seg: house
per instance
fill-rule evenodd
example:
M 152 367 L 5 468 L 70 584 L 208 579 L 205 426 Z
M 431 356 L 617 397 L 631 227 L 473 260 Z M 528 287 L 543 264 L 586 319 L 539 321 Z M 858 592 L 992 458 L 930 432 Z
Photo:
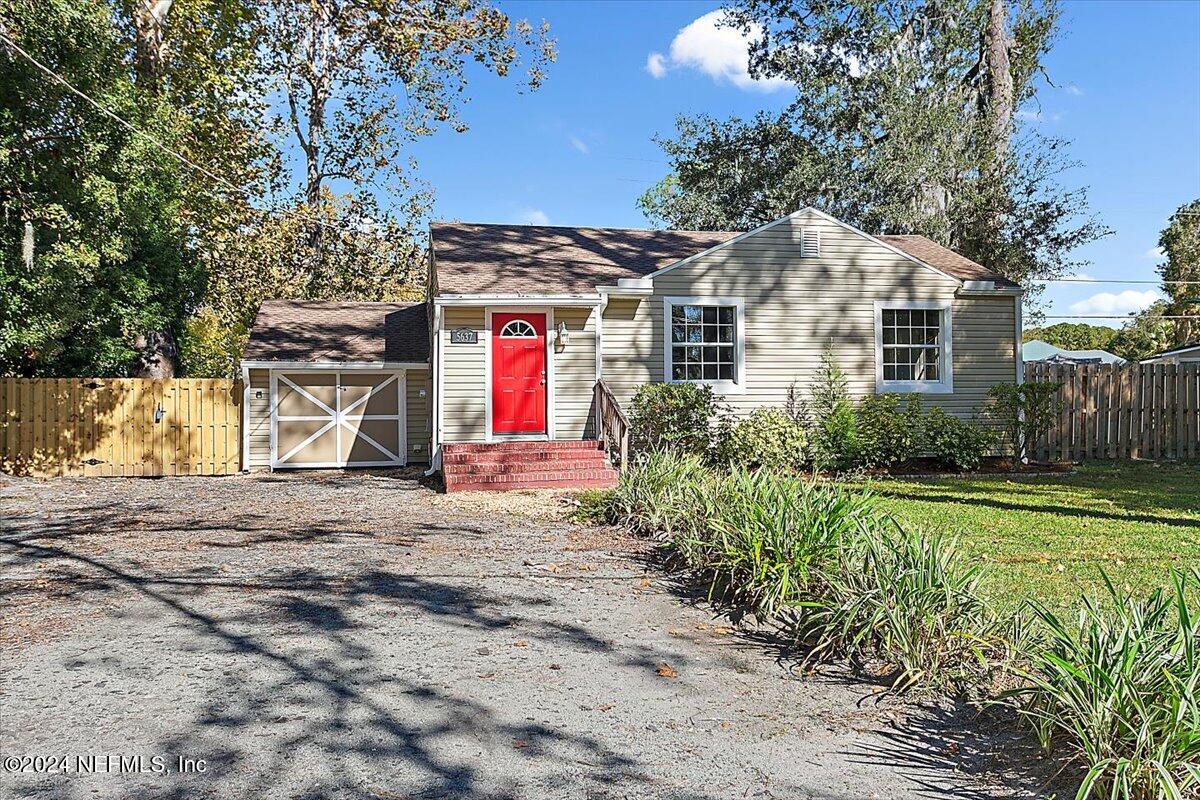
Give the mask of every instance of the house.
M 1150 358 L 1142 360 L 1140 364 L 1200 364 L 1200 342 L 1194 342 L 1189 344 L 1170 349 Z
M 921 393 L 929 403 L 966 418 L 976 413 L 994 383 L 1021 380 L 1021 288 L 923 236 L 870 236 L 811 207 L 747 232 L 714 232 L 445 223 L 432 224 L 427 302 L 414 304 L 267 302 L 255 322 L 245 357 L 247 466 L 280 468 L 426 463 L 443 470 L 449 488 L 501 488 L 531 485 L 604 485 L 614 476 L 596 439 L 614 442 L 612 405 L 626 409 L 639 386 L 654 381 L 707 382 L 737 413 L 784 403 L 790 385 L 810 382 L 831 346 L 855 396 L 876 392 Z
M 1083 365 L 1106 364 L 1120 365 L 1125 363 L 1125 359 L 1102 349 L 1069 350 L 1055 346 L 1043 341 L 1034 339 L 1024 343 L 1022 353 L 1024 362 L 1042 362 L 1058 364 L 1070 364 Z

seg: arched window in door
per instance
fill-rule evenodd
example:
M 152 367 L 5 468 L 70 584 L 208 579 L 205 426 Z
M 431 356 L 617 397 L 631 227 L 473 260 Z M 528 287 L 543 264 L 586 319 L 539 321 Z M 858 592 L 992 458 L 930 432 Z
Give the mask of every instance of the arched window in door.
M 536 338 L 537 334 L 533 326 L 528 322 L 522 319 L 514 319 L 507 323 L 500 332 L 500 337 L 511 338 Z

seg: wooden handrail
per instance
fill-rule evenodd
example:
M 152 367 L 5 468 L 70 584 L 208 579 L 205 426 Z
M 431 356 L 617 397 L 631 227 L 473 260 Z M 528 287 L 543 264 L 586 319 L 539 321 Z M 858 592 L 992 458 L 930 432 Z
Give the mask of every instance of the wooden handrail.
M 613 459 L 618 470 L 623 470 L 628 462 L 629 436 L 629 422 L 611 390 L 603 380 L 597 380 L 594 389 L 594 403 L 597 415 L 597 425 L 599 437 L 605 449 Z

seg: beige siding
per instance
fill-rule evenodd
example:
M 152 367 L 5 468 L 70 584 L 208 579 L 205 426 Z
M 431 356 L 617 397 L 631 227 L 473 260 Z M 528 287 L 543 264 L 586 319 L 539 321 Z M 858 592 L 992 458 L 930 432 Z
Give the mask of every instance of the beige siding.
M 431 409 L 432 388 L 429 383 L 429 371 L 425 369 L 406 370 L 406 432 L 409 463 L 428 462 L 431 431 Z M 247 418 L 249 445 L 247 466 L 251 468 L 270 467 L 270 426 L 269 371 L 264 369 L 250 370 L 250 387 Z M 421 396 L 422 389 L 426 395 Z
M 270 425 L 269 370 L 259 369 L 250 371 L 247 425 L 249 442 L 247 466 L 251 468 L 270 466 Z
M 745 308 L 745 393 L 727 395 L 724 399 L 739 413 L 761 406 L 782 404 L 792 381 L 804 387 L 819 369 L 823 352 L 830 343 L 856 397 L 875 391 L 874 300 L 952 301 L 954 394 L 925 396 L 927 402 L 960 416 L 971 416 L 984 400 L 990 384 L 1015 378 L 1015 305 L 1012 297 L 954 299 L 958 283 L 842 227 L 816 217 L 799 217 L 698 259 L 654 279 L 654 296 L 640 300 L 613 300 L 603 312 L 603 376 L 625 406 L 641 383 L 663 380 L 663 298 L 673 296 L 742 297 Z M 821 257 L 801 260 L 798 256 L 800 229 L 808 224 L 821 230 Z
M 443 442 L 483 441 L 485 437 L 486 416 L 485 375 L 485 312 L 483 308 L 445 308 L 443 312 L 442 374 L 443 384 L 442 412 Z M 458 328 L 469 328 L 478 331 L 477 344 L 451 344 L 449 332 Z
M 568 308 L 555 308 L 555 327 L 565 323 L 569 334 L 569 343 L 554 347 L 555 413 L 556 439 L 582 439 L 592 435 L 592 407 L 593 389 L 596 380 L 595 361 L 595 311 L 591 308 Z
M 424 369 L 411 369 L 406 371 L 406 436 L 409 463 L 427 463 L 430 458 L 431 426 L 431 407 L 432 390 L 429 380 L 429 371 Z
M 461 309 L 445 308 L 444 312 L 443 333 L 444 382 L 443 442 L 482 441 L 486 439 L 487 396 L 486 377 L 486 314 L 483 308 Z M 578 439 L 591 435 L 591 405 L 596 373 L 595 368 L 596 344 L 595 313 L 592 308 L 559 307 L 554 309 L 554 326 L 565 323 L 569 334 L 569 343 L 553 348 L 554 395 L 553 399 L 555 438 Z M 448 332 L 463 327 L 478 330 L 478 344 L 451 344 Z

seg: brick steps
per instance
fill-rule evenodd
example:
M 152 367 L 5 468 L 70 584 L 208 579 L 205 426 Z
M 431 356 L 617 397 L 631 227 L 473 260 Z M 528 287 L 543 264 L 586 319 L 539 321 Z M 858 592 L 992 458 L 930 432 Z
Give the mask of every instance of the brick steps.
M 462 491 L 497 491 L 540 488 L 606 488 L 615 485 L 618 474 L 609 466 L 606 455 L 596 440 L 550 441 L 502 442 L 487 444 L 446 444 L 443 450 L 443 476 L 447 492 Z

